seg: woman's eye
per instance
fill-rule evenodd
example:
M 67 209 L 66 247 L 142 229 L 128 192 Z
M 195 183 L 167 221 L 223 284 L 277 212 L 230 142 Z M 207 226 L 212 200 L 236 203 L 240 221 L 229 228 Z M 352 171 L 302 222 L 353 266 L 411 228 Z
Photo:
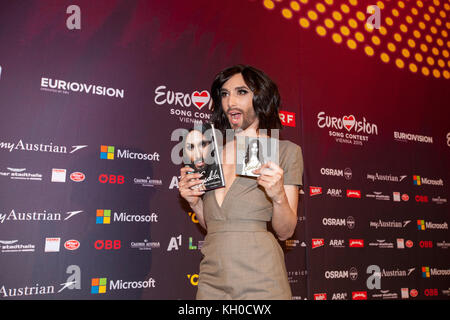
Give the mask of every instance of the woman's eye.
M 222 98 L 223 97 L 227 96 L 228 93 L 224 91 L 223 90 L 220 94 Z
M 238 92 L 239 95 L 246 95 L 244 94 L 248 93 L 248 91 L 243 89 L 240 89 Z

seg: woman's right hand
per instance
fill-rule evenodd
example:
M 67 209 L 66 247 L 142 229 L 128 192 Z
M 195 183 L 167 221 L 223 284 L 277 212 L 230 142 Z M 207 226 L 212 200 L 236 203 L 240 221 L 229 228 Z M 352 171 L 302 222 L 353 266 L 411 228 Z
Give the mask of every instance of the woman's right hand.
M 199 179 L 203 176 L 199 173 L 187 173 L 195 170 L 187 166 L 180 169 L 181 177 L 179 184 L 179 191 L 181 196 L 188 202 L 191 207 L 196 206 L 201 198 L 200 197 L 206 192 L 199 189 L 190 189 L 194 186 L 202 183 L 204 181 Z

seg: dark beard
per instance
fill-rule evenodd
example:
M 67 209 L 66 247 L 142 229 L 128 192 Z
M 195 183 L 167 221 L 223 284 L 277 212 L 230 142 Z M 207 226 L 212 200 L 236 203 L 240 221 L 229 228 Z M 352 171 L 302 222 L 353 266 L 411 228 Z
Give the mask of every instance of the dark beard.
M 240 110 L 241 113 L 243 118 L 242 124 L 241 126 L 236 128 L 236 127 L 230 124 L 230 125 L 234 130 L 236 133 L 247 129 L 247 128 L 253 124 L 253 123 L 257 118 L 256 113 L 253 112 L 252 116 L 247 113 L 245 113 Z

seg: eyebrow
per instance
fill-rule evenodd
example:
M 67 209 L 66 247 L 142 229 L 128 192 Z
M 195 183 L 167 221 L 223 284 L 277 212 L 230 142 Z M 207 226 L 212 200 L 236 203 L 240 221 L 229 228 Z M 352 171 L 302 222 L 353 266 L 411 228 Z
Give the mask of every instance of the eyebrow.
M 234 88 L 235 90 L 246 89 L 252 91 L 246 86 L 239 86 Z M 224 88 L 221 88 L 221 91 L 224 91 L 229 92 L 229 90 Z

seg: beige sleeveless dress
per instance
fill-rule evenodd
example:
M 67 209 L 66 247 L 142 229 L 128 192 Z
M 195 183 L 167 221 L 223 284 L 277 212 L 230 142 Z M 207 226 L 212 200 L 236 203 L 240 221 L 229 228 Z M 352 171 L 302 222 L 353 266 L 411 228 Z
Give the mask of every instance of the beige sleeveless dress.
M 270 299 L 291 299 L 291 290 L 288 282 L 283 251 L 272 233 L 267 230 L 267 223 L 272 219 L 273 207 L 272 202 L 266 195 L 263 187 L 258 185 L 255 178 L 241 176 L 237 176 L 223 200 L 222 207 L 218 203 L 213 190 L 206 192 L 203 198 L 203 211 L 207 229 L 207 234 L 201 251 L 204 256 L 200 265 L 197 299 L 204 300 L 249 299 L 253 300 Z M 298 145 L 286 140 L 279 140 L 279 152 L 280 166 L 284 171 L 284 185 L 302 185 L 303 161 L 301 149 Z

